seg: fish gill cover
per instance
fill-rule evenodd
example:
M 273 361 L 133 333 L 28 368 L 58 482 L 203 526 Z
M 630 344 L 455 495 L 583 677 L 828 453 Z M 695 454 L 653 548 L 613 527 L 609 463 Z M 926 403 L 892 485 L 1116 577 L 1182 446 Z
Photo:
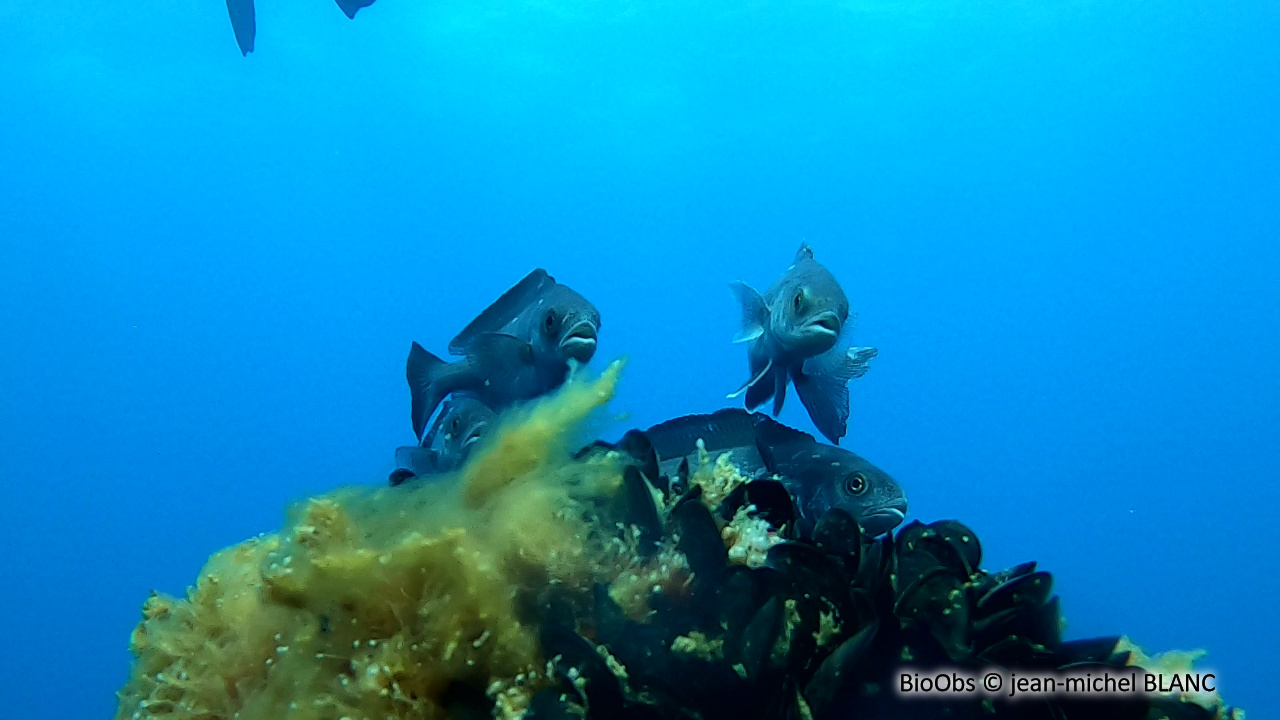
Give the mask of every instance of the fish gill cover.
M 283 529 L 214 553 L 184 600 L 153 593 L 130 640 L 136 661 L 120 697 L 117 718 L 229 719 L 290 718 L 790 718 L 877 717 L 1180 718 L 1244 717 L 1211 692 L 1138 694 L 1123 698 L 1049 698 L 1019 702 L 975 695 L 932 701 L 904 698 L 889 688 L 903 668 L 1127 671 L 1135 667 L 1184 674 L 1194 656 L 1147 657 L 1123 636 L 1066 641 L 1051 576 L 1031 562 L 998 572 L 983 570 L 980 540 L 960 522 L 910 523 L 894 533 L 868 538 L 847 511 L 833 508 L 804 539 L 795 530 L 796 507 L 780 482 L 744 477 L 725 456 L 664 476 L 642 434 L 629 434 L 617 445 L 597 441 L 574 452 L 594 413 L 613 397 L 623 363 L 615 362 L 594 380 L 579 374 L 545 399 L 505 412 L 491 438 L 445 481 L 338 490 L 292 507 Z

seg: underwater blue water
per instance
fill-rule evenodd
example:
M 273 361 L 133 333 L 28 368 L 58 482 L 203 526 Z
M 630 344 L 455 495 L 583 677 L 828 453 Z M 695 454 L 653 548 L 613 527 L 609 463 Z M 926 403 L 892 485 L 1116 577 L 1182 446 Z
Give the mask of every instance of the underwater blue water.
M 242 58 L 221 1 L 163 3 L 4 3 L 0 15 L 0 502 L 6 651 L 1 653 L 3 717 L 107 718 L 129 670 L 128 638 L 150 589 L 181 594 L 212 551 L 280 526 L 286 503 L 346 483 L 384 484 L 395 446 L 413 442 L 403 365 L 412 339 L 439 352 L 472 315 L 537 265 L 593 300 L 604 316 L 596 370 L 618 355 L 631 357 L 606 437 L 677 415 L 718 409 L 747 373 L 729 281 L 768 287 L 804 240 L 842 281 L 859 316 L 856 342 L 881 349 L 867 376 L 853 382 L 849 446 L 905 485 L 914 519 L 958 518 L 978 531 L 991 569 L 1034 558 L 1055 575 L 1071 637 L 1125 632 L 1148 649 L 1206 648 L 1226 699 L 1260 718 L 1280 714 L 1274 688 L 1280 450 L 1280 6 L 1268 1 L 715 2 L 381 0 L 349 22 L 329 0 L 258 1 L 257 52 Z M 794 395 L 781 420 L 813 430 Z

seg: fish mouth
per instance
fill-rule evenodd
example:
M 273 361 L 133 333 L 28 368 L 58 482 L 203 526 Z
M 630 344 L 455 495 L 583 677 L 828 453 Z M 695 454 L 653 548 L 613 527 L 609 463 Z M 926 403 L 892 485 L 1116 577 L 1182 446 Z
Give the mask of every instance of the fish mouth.
M 905 502 L 868 511 L 861 516 L 861 524 L 865 533 L 869 537 L 874 537 L 891 531 L 903 522 L 905 518 Z
M 805 327 L 806 330 L 813 333 L 835 337 L 839 335 L 842 323 L 837 313 L 829 310 L 818 315 L 807 323 Z
M 476 443 L 483 438 L 484 433 L 487 429 L 487 424 L 480 424 L 471 430 L 466 437 L 462 444 L 462 450 L 467 451 Z
M 584 363 L 588 361 L 593 355 L 597 344 L 597 329 L 595 324 L 589 320 L 584 320 L 573 325 L 560 341 L 559 348 L 566 358 L 572 358 Z

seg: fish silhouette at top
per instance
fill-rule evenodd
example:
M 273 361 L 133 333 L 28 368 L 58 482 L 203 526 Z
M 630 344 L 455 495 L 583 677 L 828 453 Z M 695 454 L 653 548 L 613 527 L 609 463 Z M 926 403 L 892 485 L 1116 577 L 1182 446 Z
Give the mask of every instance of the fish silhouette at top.
M 730 398 L 745 394 L 745 409 L 752 410 L 773 398 L 772 414 L 776 417 L 783 409 L 788 383 L 792 383 L 815 426 L 834 445 L 847 433 L 849 410 L 848 382 L 865 374 L 878 352 L 875 348 L 851 347 L 851 338 L 856 316 L 850 316 L 848 299 L 836 278 L 816 260 L 806 243 L 802 243 L 792 264 L 763 296 L 743 282 L 730 284 L 742 308 L 742 330 L 734 337 L 734 343 L 748 343 L 749 379 Z
M 225 0 L 237 43 L 243 56 L 253 52 L 256 32 L 256 21 L 254 0 Z M 375 0 L 337 0 L 337 4 L 348 18 L 353 19 L 359 9 L 372 5 Z
M 411 392 L 411 415 L 415 433 L 420 440 L 430 418 L 445 397 L 454 393 L 467 393 L 498 414 L 517 403 L 537 398 L 563 385 L 573 365 L 585 365 L 594 357 L 600 324 L 599 312 L 588 300 L 566 286 L 558 283 L 543 269 L 534 270 L 490 305 L 451 341 L 449 351 L 463 358 L 449 364 L 414 342 L 405 369 Z

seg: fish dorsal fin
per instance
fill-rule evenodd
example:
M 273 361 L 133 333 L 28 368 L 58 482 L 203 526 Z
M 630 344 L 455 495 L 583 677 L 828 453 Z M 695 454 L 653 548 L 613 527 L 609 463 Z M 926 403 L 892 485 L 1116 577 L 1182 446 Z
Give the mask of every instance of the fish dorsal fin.
M 468 347 L 477 336 L 486 333 L 493 333 L 501 330 L 539 297 L 555 284 L 555 280 L 543 269 L 539 268 L 532 271 L 516 284 L 510 288 L 472 320 L 450 343 L 448 349 L 452 355 L 465 355 Z
M 689 455 L 696 452 L 698 439 L 703 439 L 706 450 L 710 452 L 754 445 L 756 437 L 755 427 L 750 413 L 738 408 L 725 408 L 709 414 L 695 414 L 672 419 L 656 425 L 644 431 L 644 435 L 648 438 L 659 458 L 672 458 Z
M 810 260 L 814 257 L 811 248 L 808 246 L 806 241 L 802 241 L 797 252 L 793 262 L 798 263 L 804 260 Z
M 763 413 L 758 412 L 751 415 L 755 433 L 761 442 L 773 447 L 795 444 L 813 444 L 818 441 L 810 434 L 790 427 L 779 422 Z

